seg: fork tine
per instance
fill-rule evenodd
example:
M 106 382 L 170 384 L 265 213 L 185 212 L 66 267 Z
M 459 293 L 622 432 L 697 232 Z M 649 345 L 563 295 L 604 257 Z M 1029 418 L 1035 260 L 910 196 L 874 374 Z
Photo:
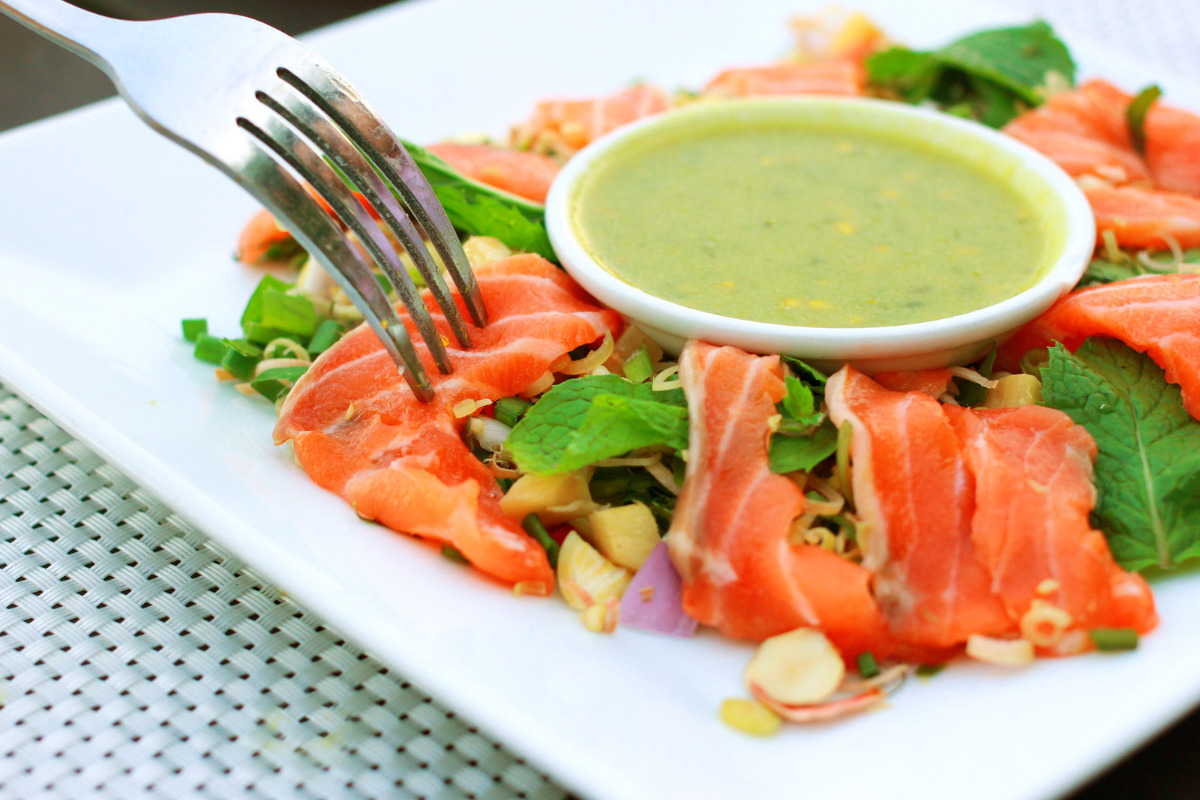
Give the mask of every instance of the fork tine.
M 431 401 L 435 393 L 406 328 L 369 268 L 338 224 L 308 193 L 306 189 L 274 158 L 274 151 L 258 141 L 252 131 L 246 131 L 245 148 L 227 140 L 218 165 L 263 204 L 293 235 L 308 252 L 319 260 L 364 316 L 389 354 L 400 369 L 416 397 L 423 402 Z
M 383 219 L 408 253 L 444 314 L 456 338 L 465 349 L 471 347 L 471 338 L 458 307 L 450 295 L 440 271 L 432 259 L 420 233 L 403 207 L 348 137 L 304 96 L 288 84 L 280 84 L 277 92 L 270 94 L 259 92 L 258 99 L 277 113 L 324 152 L 340 171 L 353 182 Z
M 328 166 L 317 151 L 299 137 L 272 111 L 264 105 L 259 107 L 258 119 L 250 119 L 248 114 L 238 118 L 238 124 L 252 134 L 303 177 L 350 228 L 383 270 L 397 290 L 441 372 L 448 373 L 452 370 L 443 342 L 411 278 L 390 244 L 343 182 Z
M 433 243 L 457 287 L 474 322 L 481 327 L 487 324 L 486 310 L 473 273 L 454 229 L 428 181 L 388 127 L 359 94 L 335 71 L 314 59 L 303 77 L 285 68 L 278 69 L 278 75 L 310 100 L 341 128 L 391 185 L 399 189 L 409 207 Z

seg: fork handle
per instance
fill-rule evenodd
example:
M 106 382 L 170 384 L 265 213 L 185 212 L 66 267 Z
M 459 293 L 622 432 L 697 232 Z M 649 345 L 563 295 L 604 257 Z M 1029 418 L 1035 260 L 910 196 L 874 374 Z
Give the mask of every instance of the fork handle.
M 109 72 L 107 59 L 103 51 L 121 39 L 132 23 L 107 17 L 84 10 L 61 0 L 0 0 L 0 12 L 8 15 L 31 29 Z

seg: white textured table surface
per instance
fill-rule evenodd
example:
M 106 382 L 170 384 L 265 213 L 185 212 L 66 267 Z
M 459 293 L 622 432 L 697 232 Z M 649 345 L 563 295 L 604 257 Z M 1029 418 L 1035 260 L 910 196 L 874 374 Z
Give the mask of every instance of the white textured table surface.
M 0 797 L 214 797 L 562 798 L 566 793 L 545 776 L 339 636 L 187 524 L 4 387 L 0 391 Z M 1061 30 L 1091 39 L 1200 84 L 1200 2 L 1186 0 L 1009 0 L 1008 5 L 1044 17 Z M 1194 797 L 1200 782 L 1185 763 L 1144 790 L 1147 797 Z M 1126 796 L 1125 784 L 1104 778 L 1078 794 L 1079 800 Z

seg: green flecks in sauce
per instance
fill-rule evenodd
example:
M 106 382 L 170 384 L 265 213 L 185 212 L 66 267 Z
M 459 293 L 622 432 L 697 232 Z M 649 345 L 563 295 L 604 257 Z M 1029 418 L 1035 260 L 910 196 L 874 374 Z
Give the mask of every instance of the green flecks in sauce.
M 648 292 L 686 306 L 727 316 L 766 322 L 825 327 L 859 327 L 911 323 L 947 317 L 990 305 L 1032 286 L 1047 264 L 1048 238 L 1026 200 L 996 178 L 968 162 L 896 136 L 804 122 L 771 120 L 746 127 L 719 123 L 617 149 L 588 170 L 575 194 L 574 223 L 587 249 L 608 271 Z

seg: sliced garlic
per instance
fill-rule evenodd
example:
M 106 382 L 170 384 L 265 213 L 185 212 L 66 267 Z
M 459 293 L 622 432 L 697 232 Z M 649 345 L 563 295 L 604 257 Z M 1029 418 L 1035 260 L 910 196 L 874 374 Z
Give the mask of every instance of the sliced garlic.
M 845 675 L 844 663 L 838 651 L 823 633 L 814 629 L 802 628 L 764 640 L 745 668 L 744 679 L 753 694 L 755 688 L 781 704 L 790 705 L 805 705 L 823 702 L 836 692 Z

